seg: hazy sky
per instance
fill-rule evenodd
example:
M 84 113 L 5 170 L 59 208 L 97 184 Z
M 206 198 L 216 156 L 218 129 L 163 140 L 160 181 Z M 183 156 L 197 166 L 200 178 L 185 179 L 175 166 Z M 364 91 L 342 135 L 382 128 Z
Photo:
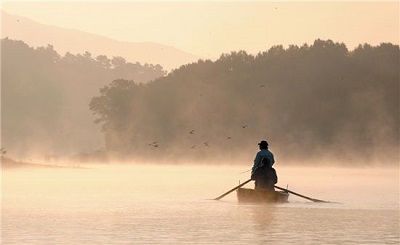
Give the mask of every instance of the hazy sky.
M 184 1 L 171 2 L 165 1 L 137 2 L 82 1 L 66 2 L 67 1 L 33 3 L 33 1 L 21 1 L 17 3 L 6 0 L 2 5 L 2 9 L 12 14 L 28 17 L 41 23 L 80 30 L 105 36 L 122 41 L 142 42 L 147 41 L 165 44 L 199 55 L 207 57 L 217 57 L 222 53 L 238 50 L 245 50 L 250 53 L 255 53 L 268 50 L 271 46 L 279 44 L 286 46 L 290 44 L 301 45 L 305 43 L 311 43 L 316 39 L 331 39 L 337 42 L 344 42 L 350 50 L 361 43 L 368 43 L 374 45 L 384 42 L 399 43 L 399 1 L 385 2 L 306 1 L 301 2 L 295 1 L 257 1 L 249 3 L 244 1 L 200 1 L 196 2 Z

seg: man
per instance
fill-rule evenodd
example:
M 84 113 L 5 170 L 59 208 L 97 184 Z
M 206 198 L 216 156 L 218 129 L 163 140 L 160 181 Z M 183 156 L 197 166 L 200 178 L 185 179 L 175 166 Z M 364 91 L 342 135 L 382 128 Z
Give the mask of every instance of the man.
M 263 140 L 258 144 L 260 151 L 256 155 L 254 160 L 254 164 L 252 168 L 251 179 L 255 181 L 255 189 L 261 189 L 274 190 L 274 186 L 277 182 L 277 178 L 275 170 L 272 167 L 275 162 L 273 154 L 268 150 L 268 141 Z

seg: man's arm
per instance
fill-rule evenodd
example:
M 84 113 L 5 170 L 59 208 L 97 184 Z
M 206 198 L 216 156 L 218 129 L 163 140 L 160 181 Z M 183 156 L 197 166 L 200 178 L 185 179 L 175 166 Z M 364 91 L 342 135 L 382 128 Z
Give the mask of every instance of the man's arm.
M 253 168 L 252 169 L 252 173 L 254 173 L 254 172 L 260 165 L 261 161 L 261 157 L 259 151 L 256 155 L 256 156 L 254 160 Z
M 273 153 L 271 151 L 270 154 L 271 152 L 270 166 L 271 168 L 275 162 Z

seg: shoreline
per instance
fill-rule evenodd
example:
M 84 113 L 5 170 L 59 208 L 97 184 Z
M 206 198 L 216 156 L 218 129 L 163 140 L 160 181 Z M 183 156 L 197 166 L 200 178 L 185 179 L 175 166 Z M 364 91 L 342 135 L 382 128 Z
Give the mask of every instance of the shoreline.
M 18 161 L 13 160 L 13 159 L 2 156 L 1 159 L 1 169 L 4 170 L 12 169 L 29 168 L 57 168 L 76 169 L 84 169 L 84 167 L 76 166 L 56 165 L 47 164 L 35 163 L 26 162 Z

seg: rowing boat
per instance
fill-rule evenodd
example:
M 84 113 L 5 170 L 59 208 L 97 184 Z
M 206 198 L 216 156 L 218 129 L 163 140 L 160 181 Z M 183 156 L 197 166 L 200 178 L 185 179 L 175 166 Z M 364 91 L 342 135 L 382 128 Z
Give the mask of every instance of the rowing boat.
M 279 203 L 288 202 L 289 193 L 285 191 L 270 191 L 259 189 L 238 188 L 237 190 L 237 194 L 238 202 L 250 202 L 255 203 L 259 202 L 268 203 Z

